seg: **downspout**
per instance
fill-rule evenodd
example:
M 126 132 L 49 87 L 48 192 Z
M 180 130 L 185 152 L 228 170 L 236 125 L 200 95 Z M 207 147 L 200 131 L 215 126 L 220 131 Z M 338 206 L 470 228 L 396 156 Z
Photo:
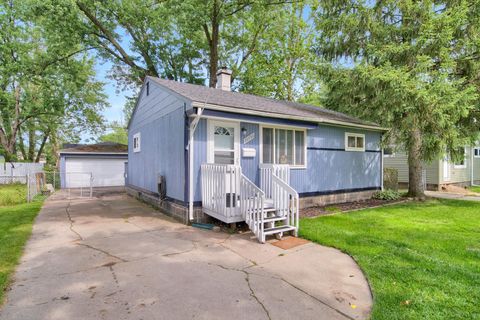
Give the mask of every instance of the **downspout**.
M 475 155 L 474 157 L 475 149 L 477 147 L 472 147 L 471 150 L 471 186 L 480 186 L 480 185 L 475 184 L 474 172 L 475 160 Z
M 382 146 L 381 153 L 381 191 L 385 190 L 384 189 L 384 149 Z
M 204 109 L 202 108 L 197 108 L 197 112 L 194 117 L 189 126 L 189 141 L 187 147 L 189 159 L 189 187 L 188 185 L 189 191 L 188 193 L 189 195 L 188 222 L 189 221 L 193 220 L 193 214 L 194 192 L 193 188 L 194 182 L 194 174 L 193 170 L 194 162 L 194 134 L 199 121 Z

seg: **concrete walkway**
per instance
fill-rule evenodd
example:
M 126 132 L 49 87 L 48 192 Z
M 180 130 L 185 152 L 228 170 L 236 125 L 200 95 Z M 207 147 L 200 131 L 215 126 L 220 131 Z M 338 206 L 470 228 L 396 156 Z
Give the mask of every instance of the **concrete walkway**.
M 270 244 L 262 245 L 248 235 L 231 235 L 195 229 L 175 222 L 124 194 L 105 193 L 98 198 L 67 200 L 60 194 L 53 195 L 45 204 L 35 223 L 33 232 L 0 315 L 0 319 L 63 319 L 267 319 L 368 319 L 372 301 L 368 285 L 361 271 L 351 258 L 337 250 L 309 243 L 289 250 L 284 250 Z
M 480 196 L 475 196 L 463 194 L 435 191 L 425 191 L 425 194 L 429 197 L 431 197 L 443 199 L 462 200 L 475 201 L 480 201 Z

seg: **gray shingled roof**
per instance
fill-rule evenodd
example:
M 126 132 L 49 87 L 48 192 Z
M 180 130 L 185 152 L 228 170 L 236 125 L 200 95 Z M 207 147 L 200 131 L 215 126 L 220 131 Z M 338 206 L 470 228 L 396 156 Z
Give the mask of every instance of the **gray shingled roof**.
M 126 154 L 128 151 L 128 146 L 123 144 L 111 142 L 101 142 L 103 143 L 91 144 L 74 144 L 66 145 L 64 149 L 60 150 L 60 153 L 64 154 L 67 153 L 115 153 Z
M 294 102 L 274 99 L 236 92 L 231 92 L 199 85 L 184 83 L 152 77 L 148 78 L 161 85 L 194 102 L 204 103 L 240 109 L 259 111 L 269 113 L 273 116 L 277 115 L 292 116 L 307 118 L 313 121 L 337 121 L 360 125 L 375 127 L 382 129 L 377 124 L 361 120 L 342 113 L 326 109 L 316 106 Z

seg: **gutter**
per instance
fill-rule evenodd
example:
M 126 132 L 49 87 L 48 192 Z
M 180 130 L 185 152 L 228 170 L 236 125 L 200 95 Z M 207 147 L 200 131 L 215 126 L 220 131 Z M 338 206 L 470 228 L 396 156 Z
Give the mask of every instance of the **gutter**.
M 475 185 L 474 172 L 475 159 L 474 154 L 475 150 L 475 146 L 471 148 L 471 186 L 480 186 L 480 185 L 476 184 Z
M 353 127 L 372 130 L 375 131 L 387 131 L 390 129 L 371 125 L 366 125 L 358 124 L 342 121 L 328 119 L 322 118 L 313 118 L 298 116 L 266 112 L 262 111 L 241 109 L 242 108 L 235 108 L 217 105 L 200 103 L 196 101 L 192 102 L 192 107 L 198 107 L 221 111 L 237 113 L 252 115 L 257 116 L 272 117 L 285 119 L 289 119 L 312 122 L 330 124 L 348 127 Z
M 194 180 L 193 168 L 194 164 L 194 135 L 195 131 L 204 109 L 202 108 L 197 108 L 197 111 L 194 117 L 189 126 L 189 138 L 187 147 L 189 160 L 189 200 L 188 217 L 188 221 L 193 221 L 193 214 L 194 192 L 193 188 Z

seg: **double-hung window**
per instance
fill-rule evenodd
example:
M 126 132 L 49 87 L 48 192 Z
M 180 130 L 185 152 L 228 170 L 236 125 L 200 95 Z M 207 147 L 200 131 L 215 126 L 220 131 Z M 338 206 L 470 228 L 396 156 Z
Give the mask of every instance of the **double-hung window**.
M 475 147 L 474 150 L 474 157 L 476 158 L 480 158 L 480 147 Z
M 345 133 L 345 150 L 348 151 L 361 151 L 361 152 L 365 151 L 365 136 L 364 134 L 352 133 Z
M 266 127 L 262 127 L 262 162 L 265 164 L 287 164 L 293 166 L 300 167 L 305 166 L 306 161 L 305 157 L 306 153 L 306 131 L 302 130 L 282 128 Z
M 133 151 L 136 152 L 140 152 L 141 148 L 140 150 L 140 133 L 137 133 L 133 135 Z

